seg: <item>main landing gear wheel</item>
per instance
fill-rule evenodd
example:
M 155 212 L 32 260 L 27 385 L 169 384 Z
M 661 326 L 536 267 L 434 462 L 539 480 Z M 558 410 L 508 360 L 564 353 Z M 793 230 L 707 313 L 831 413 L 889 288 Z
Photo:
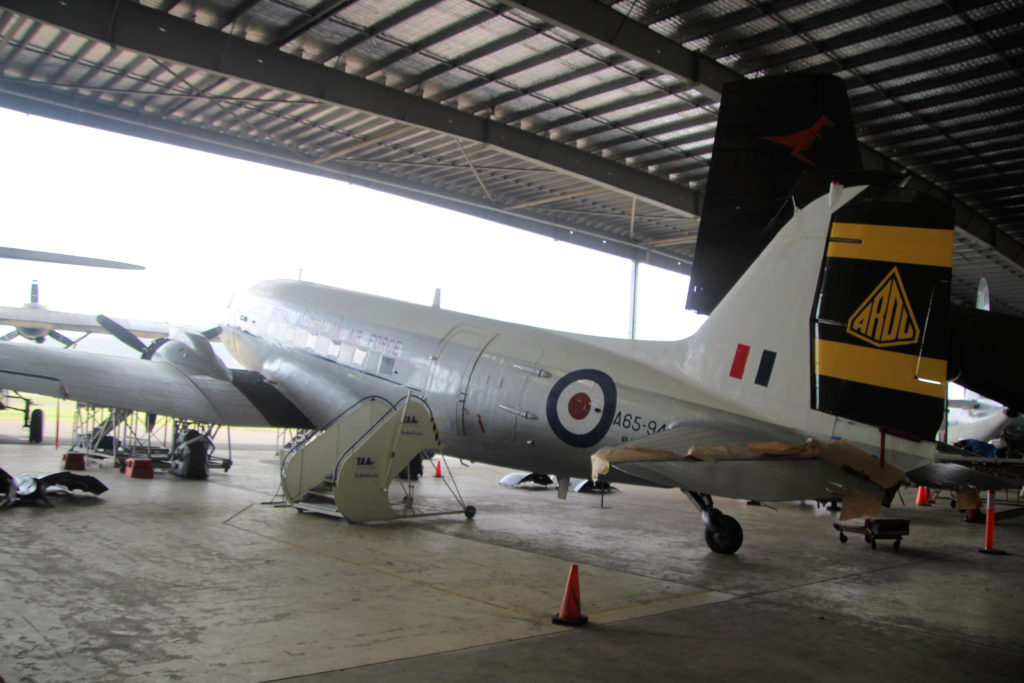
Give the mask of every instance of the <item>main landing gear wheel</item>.
M 742 527 L 736 519 L 723 513 L 713 506 L 711 495 L 688 491 L 684 491 L 689 498 L 701 511 L 703 520 L 705 524 L 705 540 L 710 550 L 717 553 L 728 554 L 733 554 L 741 547 L 743 539 Z
M 717 514 L 711 514 L 712 519 L 705 530 L 705 540 L 708 546 L 714 553 L 733 554 L 742 546 L 743 536 L 742 528 L 737 520 L 730 516 L 721 513 L 716 510 Z

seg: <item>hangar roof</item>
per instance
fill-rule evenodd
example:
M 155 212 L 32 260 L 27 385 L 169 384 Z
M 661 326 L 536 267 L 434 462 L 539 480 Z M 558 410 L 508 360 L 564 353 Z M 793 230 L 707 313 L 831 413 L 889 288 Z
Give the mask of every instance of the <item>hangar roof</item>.
M 953 299 L 971 305 L 979 276 L 988 278 L 994 309 L 1024 316 L 1024 3 L 1019 1 L 861 0 L 678 0 L 61 0 L 0 0 L 0 105 L 80 123 L 355 182 L 683 272 L 690 269 L 721 90 L 726 81 L 789 72 L 833 73 L 846 82 L 866 164 L 908 172 L 911 186 L 951 198 L 958 212 Z

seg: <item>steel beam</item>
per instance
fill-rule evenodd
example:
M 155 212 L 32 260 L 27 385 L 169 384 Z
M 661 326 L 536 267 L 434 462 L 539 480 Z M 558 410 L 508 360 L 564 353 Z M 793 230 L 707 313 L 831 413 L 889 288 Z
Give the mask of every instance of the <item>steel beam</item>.
M 689 50 L 680 44 L 653 31 L 644 25 L 605 5 L 591 0 L 501 0 L 504 4 L 514 7 L 611 49 L 663 72 L 673 74 L 691 82 L 693 86 L 715 100 L 720 100 L 722 89 L 727 81 L 743 79 L 742 75 L 697 52 Z
M 523 158 L 527 158 L 612 189 L 691 215 L 699 214 L 699 193 L 674 183 L 506 125 L 468 114 L 256 43 L 139 5 L 111 0 L 0 0 L 0 6 L 52 25 L 109 44 L 235 78 L 318 99 L 493 146 Z

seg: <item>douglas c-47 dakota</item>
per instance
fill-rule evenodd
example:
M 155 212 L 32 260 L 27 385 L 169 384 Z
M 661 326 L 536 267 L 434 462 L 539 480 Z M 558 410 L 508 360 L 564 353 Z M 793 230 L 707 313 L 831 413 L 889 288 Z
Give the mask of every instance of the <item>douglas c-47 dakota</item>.
M 872 514 L 901 483 L 935 484 L 937 455 L 947 447 L 932 440 L 941 423 L 946 379 L 945 347 L 934 330 L 945 324 L 953 249 L 952 211 L 935 199 L 899 187 L 825 183 L 812 199 L 790 201 L 782 227 L 691 338 L 674 342 L 629 341 L 551 332 L 299 281 L 265 281 L 233 297 L 218 338 L 245 370 L 229 370 L 214 354 L 209 341 L 216 333 L 178 332 L 143 349 L 144 359 L 120 358 L 0 341 L 0 387 L 217 424 L 312 428 L 316 433 L 292 452 L 282 466 L 285 494 L 294 503 L 328 479 L 340 511 L 353 522 L 392 518 L 386 487 L 417 453 L 441 452 L 468 460 L 557 476 L 563 494 L 570 476 L 682 489 L 702 513 L 707 545 L 715 552 L 734 553 L 743 542 L 740 524 L 714 507 L 713 496 L 760 500 L 842 500 L 849 512 Z M 206 477 L 206 466 L 197 459 L 178 468 L 185 476 Z M 958 484 L 990 487 L 960 467 Z M 104 327 L 125 337 L 125 331 L 107 321 Z

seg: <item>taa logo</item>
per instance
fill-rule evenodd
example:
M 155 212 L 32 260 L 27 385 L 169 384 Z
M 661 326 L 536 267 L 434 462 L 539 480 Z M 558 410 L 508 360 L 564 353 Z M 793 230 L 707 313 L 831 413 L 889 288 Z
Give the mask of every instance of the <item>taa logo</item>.
M 406 415 L 403 420 L 403 424 L 419 424 L 418 419 L 413 415 Z
M 920 331 L 901 278 L 898 269 L 894 267 L 860 305 L 847 322 L 846 331 L 853 336 L 880 348 L 917 343 L 920 337 Z
M 356 456 L 356 465 L 359 467 L 373 466 L 374 462 L 372 458 L 363 456 Z

